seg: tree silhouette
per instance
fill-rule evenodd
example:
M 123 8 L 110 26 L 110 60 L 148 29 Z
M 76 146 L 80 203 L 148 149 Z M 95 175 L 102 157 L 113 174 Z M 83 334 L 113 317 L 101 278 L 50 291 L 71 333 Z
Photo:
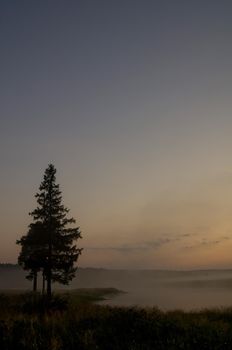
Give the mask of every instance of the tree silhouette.
M 74 228 L 70 225 L 75 223 L 75 219 L 66 217 L 69 211 L 62 203 L 62 194 L 56 181 L 56 170 L 53 164 L 49 164 L 44 174 L 43 180 L 40 185 L 38 193 L 35 196 L 37 200 L 37 208 L 29 214 L 33 217 L 33 222 L 29 227 L 27 235 L 22 237 L 17 243 L 21 245 L 21 251 L 18 259 L 23 268 L 30 271 L 28 278 L 33 278 L 34 282 L 34 290 L 36 289 L 37 271 L 42 271 L 47 283 L 47 294 L 50 299 L 52 291 L 52 280 L 64 284 L 68 284 L 75 275 L 76 268 L 74 265 L 81 253 L 82 249 L 77 247 L 75 243 L 82 236 L 78 226 Z
M 40 222 L 37 222 L 30 224 L 28 233 L 19 240 L 18 239 L 16 243 L 21 245 L 21 251 L 18 258 L 18 263 L 22 266 L 24 270 L 30 271 L 26 278 L 33 281 L 33 291 L 37 291 L 37 275 L 40 270 L 44 270 L 46 265 L 46 255 L 47 257 L 46 242 L 45 232 L 43 226 Z

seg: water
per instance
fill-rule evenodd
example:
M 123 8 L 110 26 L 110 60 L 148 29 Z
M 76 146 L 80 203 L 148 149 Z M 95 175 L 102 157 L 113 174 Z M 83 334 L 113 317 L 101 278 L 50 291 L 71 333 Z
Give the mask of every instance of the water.
M 232 270 L 216 270 L 194 271 L 168 271 L 146 270 L 141 271 L 137 270 L 115 270 L 83 268 L 78 269 L 77 276 L 67 288 L 71 289 L 82 288 L 104 288 L 113 287 L 125 292 L 101 303 L 104 304 L 126 306 L 155 306 L 161 309 L 166 310 L 181 309 L 186 310 L 208 308 L 215 308 L 228 306 L 232 306 Z M 12 268 L 2 267 L 0 270 L 0 290 L 25 289 L 31 289 L 31 282 L 25 279 L 25 273 L 18 267 L 10 267 Z M 61 285 L 57 285 L 57 288 L 65 288 Z M 38 285 L 41 289 L 41 280 Z
M 145 307 L 150 306 L 154 307 L 155 306 L 163 310 L 181 309 L 186 310 L 208 308 L 215 308 L 228 306 L 232 306 L 232 290 L 220 289 L 193 289 L 189 288 L 184 290 L 177 288 L 165 288 L 159 287 L 153 290 L 149 290 L 141 288 L 130 290 L 127 293 L 118 295 L 100 303 L 115 306 L 140 306 Z
M 179 276 L 175 275 L 163 276 L 163 278 L 151 278 L 147 276 L 140 280 L 132 280 L 125 284 L 125 282 L 120 285 L 119 281 L 118 285 L 119 289 L 127 291 L 110 299 L 103 301 L 102 304 L 106 304 L 114 306 L 128 306 L 157 307 L 163 310 L 169 310 L 178 309 L 187 310 L 207 308 L 213 308 L 228 307 L 232 306 L 232 276 L 231 272 L 225 273 L 209 273 L 205 274 L 194 272 L 196 273 L 184 274 Z

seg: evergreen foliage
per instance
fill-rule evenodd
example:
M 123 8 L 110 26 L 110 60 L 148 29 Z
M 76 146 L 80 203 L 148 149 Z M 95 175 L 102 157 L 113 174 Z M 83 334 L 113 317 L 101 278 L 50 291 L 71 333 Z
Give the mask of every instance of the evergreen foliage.
M 34 278 L 34 288 L 37 276 L 37 272 L 42 271 L 47 283 L 47 294 L 51 297 L 51 283 L 55 281 L 64 284 L 68 284 L 75 275 L 76 268 L 74 265 L 78 258 L 82 250 L 74 243 L 81 237 L 81 233 L 78 227 L 73 227 L 70 225 L 75 224 L 75 219 L 66 217 L 69 211 L 62 203 L 62 194 L 58 184 L 56 184 L 56 169 L 51 163 L 46 170 L 38 192 L 35 196 L 37 200 L 37 205 L 36 209 L 28 214 L 33 218 L 33 222 L 29 226 L 29 232 L 16 242 L 21 245 L 21 251 L 19 255 L 18 262 L 26 270 L 30 271 L 28 278 Z

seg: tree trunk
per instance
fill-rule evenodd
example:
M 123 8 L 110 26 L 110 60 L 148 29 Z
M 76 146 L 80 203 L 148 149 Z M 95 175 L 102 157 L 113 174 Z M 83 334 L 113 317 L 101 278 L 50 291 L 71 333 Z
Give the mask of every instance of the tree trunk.
M 46 294 L 45 293 L 45 275 L 46 277 L 45 272 L 43 269 L 42 278 L 42 295 Z
M 47 293 L 48 299 L 51 299 L 52 292 L 51 289 L 51 271 L 48 271 L 47 278 Z
M 47 296 L 50 301 L 52 293 L 51 286 L 52 268 L 52 246 L 51 229 L 50 231 L 49 243 L 48 256 L 48 266 L 46 274 L 47 282 Z
M 37 290 L 37 271 L 34 271 L 33 274 L 34 274 L 33 277 L 33 292 L 36 292 Z
M 48 256 L 48 267 L 46 276 L 47 278 L 47 296 L 50 301 L 51 299 L 52 292 L 51 288 L 52 270 L 52 239 L 53 233 L 52 214 L 52 196 L 53 184 L 54 174 L 53 173 L 51 179 L 50 177 L 49 191 L 48 189 L 49 201 L 49 230 L 48 235 L 49 233 Z

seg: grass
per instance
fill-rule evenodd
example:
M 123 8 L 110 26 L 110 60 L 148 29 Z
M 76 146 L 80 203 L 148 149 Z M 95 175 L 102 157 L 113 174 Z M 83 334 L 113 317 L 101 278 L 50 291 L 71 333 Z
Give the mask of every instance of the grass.
M 81 288 L 79 289 L 74 289 L 70 291 L 60 291 L 60 293 L 64 295 L 68 298 L 72 305 L 76 304 L 85 303 L 90 303 L 103 301 L 114 296 L 115 296 L 120 293 L 125 293 L 114 288 L 90 288 L 92 289 L 86 288 Z
M 53 297 L 53 306 L 49 311 L 45 311 L 47 306 L 45 301 L 39 295 L 35 296 L 19 293 L 0 294 L 0 350 L 7 350 L 61 350 L 91 350 L 95 349 L 106 350 L 166 350 L 183 349 L 187 350 L 198 349 L 209 350 L 220 349 L 226 350 L 232 348 L 232 308 L 226 308 L 186 312 L 180 310 L 164 312 L 156 308 L 114 307 L 96 305 L 94 302 L 118 293 L 115 289 L 81 289 L 70 292 L 61 292 Z

